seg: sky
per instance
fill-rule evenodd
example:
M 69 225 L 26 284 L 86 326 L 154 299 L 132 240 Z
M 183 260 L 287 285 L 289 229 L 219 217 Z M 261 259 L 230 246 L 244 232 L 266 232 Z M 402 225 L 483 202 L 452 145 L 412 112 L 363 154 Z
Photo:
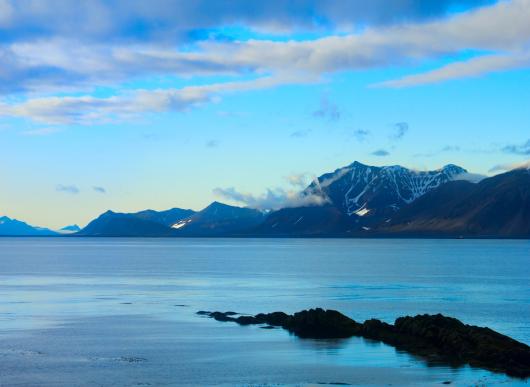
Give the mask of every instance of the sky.
M 232 0 L 122 0 L 0 0 L 0 214 L 56 229 L 75 222 L 82 226 L 107 209 L 123 212 L 178 207 L 199 210 L 215 200 L 241 205 L 272 200 L 280 202 L 310 182 L 314 177 L 357 161 L 372 165 L 401 165 L 419 170 L 436 169 L 452 162 L 482 176 L 501 173 L 530 160 L 530 0 L 493 1 L 479 0 L 351 0 L 262 1 Z

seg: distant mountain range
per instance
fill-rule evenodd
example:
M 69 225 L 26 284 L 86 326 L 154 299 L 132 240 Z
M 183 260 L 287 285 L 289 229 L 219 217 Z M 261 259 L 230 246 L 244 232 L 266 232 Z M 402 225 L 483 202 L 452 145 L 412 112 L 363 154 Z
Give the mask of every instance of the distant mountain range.
M 40 236 L 59 235 L 118 237 L 216 237 L 224 236 L 253 237 L 473 237 L 530 238 L 530 171 L 525 169 L 515 170 L 474 183 L 467 180 L 469 175 L 466 170 L 455 165 L 448 165 L 438 170 L 421 172 L 398 166 L 374 167 L 355 162 L 349 165 L 315 179 L 300 195 L 304 203 L 319 203 L 319 205 L 285 208 L 275 211 L 265 211 L 228 205 L 215 202 L 200 211 L 176 208 L 165 211 L 147 210 L 135 213 L 118 213 L 107 211 L 80 230 L 77 226 L 68 226 L 56 232 L 51 230 L 30 226 L 25 223 L 5 217 L 0 218 L 0 235 Z
M 12 219 L 6 216 L 2 216 L 0 219 L 0 236 L 49 236 L 58 235 L 58 233 L 54 231 L 44 228 L 32 226 L 24 222 L 14 219 Z
M 173 209 L 160 212 L 149 210 L 136 213 L 130 213 L 126 214 L 109 211 L 103 214 L 91 222 L 76 235 L 83 236 L 122 236 L 133 237 L 146 236 L 150 237 L 157 236 L 209 236 L 224 236 L 244 233 L 247 230 L 252 229 L 261 223 L 265 217 L 264 213 L 254 209 L 231 206 L 222 203 L 214 202 L 204 209 L 198 212 L 191 210 Z

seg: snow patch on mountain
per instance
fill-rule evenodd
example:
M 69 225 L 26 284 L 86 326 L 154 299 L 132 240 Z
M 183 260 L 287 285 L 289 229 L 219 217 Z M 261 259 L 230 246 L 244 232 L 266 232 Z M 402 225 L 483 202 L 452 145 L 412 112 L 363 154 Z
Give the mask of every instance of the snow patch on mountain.
M 323 175 L 315 180 L 304 192 L 305 195 L 320 195 L 349 215 L 365 216 L 383 212 L 395 212 L 404 205 L 409 204 L 430 191 L 449 181 L 469 175 L 466 169 L 450 164 L 433 171 L 416 171 L 397 165 L 380 167 L 368 166 L 358 162 L 354 162 L 348 166 L 336 170 L 335 172 Z
M 191 219 L 188 219 L 177 222 L 170 227 L 174 229 L 179 229 L 184 227 L 191 222 Z

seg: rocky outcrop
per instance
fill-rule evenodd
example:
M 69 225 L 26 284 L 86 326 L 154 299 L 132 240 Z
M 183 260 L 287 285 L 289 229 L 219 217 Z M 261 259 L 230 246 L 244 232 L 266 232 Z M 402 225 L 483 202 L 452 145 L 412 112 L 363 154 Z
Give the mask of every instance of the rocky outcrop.
M 453 365 L 462 365 L 466 364 L 522 378 L 530 378 L 530 347 L 488 328 L 467 325 L 456 319 L 439 314 L 435 315 L 422 315 L 401 317 L 392 325 L 373 318 L 360 324 L 337 311 L 318 308 L 303 311 L 290 315 L 282 312 L 264 313 L 253 316 L 240 314 L 233 312 L 213 312 L 201 311 L 197 313 L 225 322 L 234 322 L 241 325 L 262 324 L 268 327 L 281 327 L 301 338 L 325 339 L 357 336 L 382 342 L 413 354 L 422 356 L 431 360 L 443 361 Z

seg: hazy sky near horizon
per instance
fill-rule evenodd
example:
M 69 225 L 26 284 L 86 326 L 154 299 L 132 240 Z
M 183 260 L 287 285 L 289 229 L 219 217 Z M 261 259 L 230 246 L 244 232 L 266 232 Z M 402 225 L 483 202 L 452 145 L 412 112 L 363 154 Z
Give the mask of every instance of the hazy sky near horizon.
M 233 192 L 233 198 L 278 199 L 307 184 L 311 178 L 358 160 L 370 165 L 400 165 L 418 169 L 435 169 L 451 162 L 479 174 L 493 175 L 530 159 L 530 0 L 493 1 L 481 0 L 266 1 L 156 0 L 105 1 L 93 0 L 0 0 L 0 213 L 37 225 L 57 228 L 74 222 L 82 225 L 108 209 L 125 212 L 176 207 L 200 209 L 219 197 L 215 192 Z

